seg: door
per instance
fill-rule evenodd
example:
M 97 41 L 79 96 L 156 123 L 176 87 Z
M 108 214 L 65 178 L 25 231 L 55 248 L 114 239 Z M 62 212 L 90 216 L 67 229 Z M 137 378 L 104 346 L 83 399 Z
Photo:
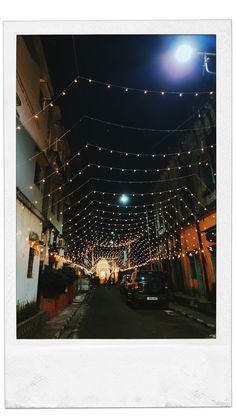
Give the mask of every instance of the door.
M 198 283 L 198 293 L 200 296 L 204 296 L 205 295 L 205 291 L 203 279 L 202 273 L 200 260 L 199 255 L 195 255 L 194 257 L 195 261 L 196 272 Z

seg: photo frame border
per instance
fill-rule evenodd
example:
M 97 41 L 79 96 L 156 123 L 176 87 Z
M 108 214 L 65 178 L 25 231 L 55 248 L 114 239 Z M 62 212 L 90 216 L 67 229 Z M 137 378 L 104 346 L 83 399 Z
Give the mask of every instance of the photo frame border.
M 231 20 L 159 20 L 155 21 L 58 21 L 4 22 L 4 145 L 5 167 L 5 375 L 5 402 L 7 408 L 66 407 L 180 407 L 231 406 L 231 264 L 232 260 L 231 247 L 232 214 L 231 207 L 232 173 L 231 152 L 232 148 L 231 127 Z M 16 228 L 15 194 L 16 188 L 15 127 L 15 100 L 16 38 L 17 34 L 79 34 L 161 34 L 215 34 L 217 41 L 217 215 L 217 295 L 217 328 L 216 339 L 210 339 L 90 340 L 16 340 L 16 248 L 15 244 Z

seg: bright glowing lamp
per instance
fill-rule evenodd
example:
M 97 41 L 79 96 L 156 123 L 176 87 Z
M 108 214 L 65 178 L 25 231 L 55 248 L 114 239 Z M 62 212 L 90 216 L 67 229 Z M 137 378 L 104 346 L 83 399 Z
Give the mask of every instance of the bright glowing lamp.
M 194 50 L 193 49 L 191 45 L 187 44 L 180 44 L 175 53 L 175 56 L 176 60 L 183 63 L 188 61 L 192 58 Z
M 129 198 L 126 194 L 122 194 L 120 197 L 120 202 L 123 204 L 127 204 L 129 200 Z

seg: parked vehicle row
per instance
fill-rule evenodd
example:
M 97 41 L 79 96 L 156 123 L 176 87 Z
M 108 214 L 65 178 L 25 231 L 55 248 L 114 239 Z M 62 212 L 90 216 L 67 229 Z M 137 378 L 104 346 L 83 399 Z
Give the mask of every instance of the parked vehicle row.
M 126 295 L 127 304 L 129 304 L 134 308 L 138 308 L 141 304 L 145 304 L 154 303 L 163 308 L 168 308 L 169 304 L 169 298 L 170 294 L 166 274 L 160 271 L 153 271 L 147 270 L 141 269 L 143 270 L 135 270 L 131 273 L 126 273 L 123 277 L 119 285 L 120 289 L 120 293 Z

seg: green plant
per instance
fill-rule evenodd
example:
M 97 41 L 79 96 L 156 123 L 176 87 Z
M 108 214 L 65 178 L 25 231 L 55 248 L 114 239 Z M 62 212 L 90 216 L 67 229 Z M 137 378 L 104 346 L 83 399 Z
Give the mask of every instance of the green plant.
M 33 316 L 38 313 L 39 310 L 37 305 L 36 302 L 27 302 L 24 304 L 17 303 L 17 323 L 19 323 Z
M 67 278 L 63 273 L 61 270 L 57 270 L 50 267 L 46 266 L 44 270 L 42 272 L 39 279 L 39 290 L 41 295 L 46 298 L 53 298 L 64 292 L 67 286 Z
M 77 275 L 76 277 L 75 269 L 71 267 L 67 266 L 63 266 L 63 268 L 61 270 L 62 274 L 66 276 L 68 283 L 75 282 L 73 281 L 77 280 Z

